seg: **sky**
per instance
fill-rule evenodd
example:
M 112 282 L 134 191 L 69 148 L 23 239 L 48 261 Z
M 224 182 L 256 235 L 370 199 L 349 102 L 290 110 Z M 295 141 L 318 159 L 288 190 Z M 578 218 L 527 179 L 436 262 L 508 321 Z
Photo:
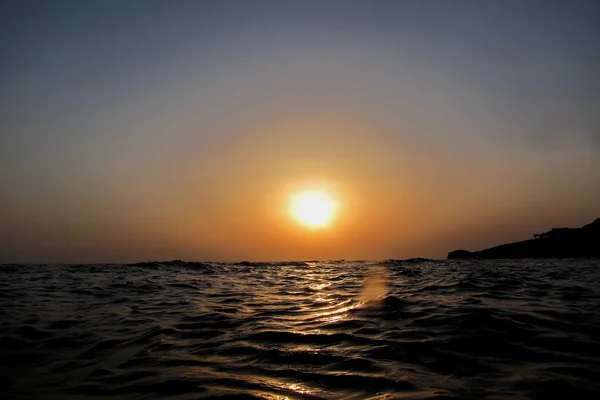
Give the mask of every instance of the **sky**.
M 600 3 L 596 1 L 510 0 L 380 1 L 376 0 L 204 1 L 163 0 L 50 1 L 6 0 L 0 6 L 0 262 L 83 263 L 181 259 L 213 261 L 338 259 L 441 258 L 458 247 L 473 250 L 527 238 L 554 227 L 579 227 L 600 217 Z M 297 194 L 315 190 L 327 192 L 338 206 L 330 225 L 319 229 L 303 226 L 291 216 L 289 204 Z

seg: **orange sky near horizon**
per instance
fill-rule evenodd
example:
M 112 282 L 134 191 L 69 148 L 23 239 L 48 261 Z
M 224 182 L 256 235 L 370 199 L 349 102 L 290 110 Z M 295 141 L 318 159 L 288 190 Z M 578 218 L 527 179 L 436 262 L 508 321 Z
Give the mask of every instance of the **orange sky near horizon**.
M 484 178 L 475 171 L 460 171 L 461 178 L 469 174 L 474 183 L 451 180 L 461 166 L 448 159 L 435 161 L 449 165 L 442 172 L 429 167 L 431 160 L 398 147 L 391 149 L 370 140 L 371 127 L 336 121 L 331 123 L 297 124 L 256 127 L 254 133 L 242 132 L 236 141 L 219 144 L 218 156 L 177 161 L 178 170 L 155 175 L 146 181 L 136 180 L 135 169 L 122 171 L 123 183 L 118 186 L 111 182 L 112 193 L 106 193 L 105 201 L 96 214 L 72 208 L 57 213 L 62 220 L 53 221 L 40 210 L 31 214 L 34 231 L 24 231 L 35 244 L 35 254 L 27 248 L 20 256 L 24 260 L 34 262 L 127 262 L 176 259 L 228 261 L 252 260 L 261 261 L 325 259 L 372 259 L 417 257 L 442 258 L 454 248 L 475 249 L 508 241 L 526 239 L 536 232 L 558 225 L 578 226 L 588 222 L 596 204 L 592 201 L 568 218 L 559 218 L 551 201 L 544 197 L 553 192 L 549 185 L 546 193 L 526 187 L 537 171 L 509 174 L 500 173 L 492 180 L 487 169 Z M 335 218 L 328 227 L 312 228 L 299 224 L 290 213 L 290 200 L 295 195 L 314 190 L 324 190 L 332 194 L 338 205 Z M 570 198 L 557 195 L 552 201 L 568 202 Z M 473 184 L 479 185 L 477 191 L 468 191 Z M 506 192 L 507 185 L 512 185 L 514 191 Z
M 327 259 L 443 258 L 457 248 L 473 250 L 527 238 L 556 226 L 579 227 L 600 217 L 600 168 L 598 122 L 600 52 L 596 43 L 597 21 L 583 5 L 562 10 L 516 2 L 509 7 L 483 2 L 454 8 L 441 1 L 425 7 L 418 2 L 282 2 L 277 6 L 254 2 L 224 4 L 149 2 L 142 7 L 126 7 L 119 2 L 56 4 L 35 8 L 16 5 L 2 19 L 7 34 L 0 39 L 0 49 L 10 62 L 0 65 L 0 192 L 0 262 L 134 262 L 148 260 L 261 261 Z M 339 205 L 334 220 L 324 228 L 302 226 L 289 212 L 290 196 L 313 190 L 329 191 Z

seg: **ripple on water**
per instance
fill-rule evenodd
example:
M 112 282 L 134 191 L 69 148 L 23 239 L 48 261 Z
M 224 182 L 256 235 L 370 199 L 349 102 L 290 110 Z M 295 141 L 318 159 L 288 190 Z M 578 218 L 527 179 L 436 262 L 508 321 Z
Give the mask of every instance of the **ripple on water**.
M 200 399 L 341 399 L 407 399 L 600 398 L 600 265 L 597 260 L 445 261 L 416 259 L 376 262 L 347 262 L 221 263 L 151 262 L 126 265 L 2 265 L 0 287 L 0 383 L 7 398 L 85 398 L 90 397 Z

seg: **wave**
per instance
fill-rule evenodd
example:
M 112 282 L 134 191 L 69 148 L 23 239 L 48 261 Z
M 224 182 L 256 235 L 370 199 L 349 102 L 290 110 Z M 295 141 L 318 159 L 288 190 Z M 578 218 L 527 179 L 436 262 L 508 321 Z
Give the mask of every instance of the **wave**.
M 4 398 L 148 397 L 182 399 L 220 398 L 359 399 L 405 398 L 409 399 L 560 398 L 596 399 L 600 394 L 600 271 L 597 260 L 454 261 L 413 259 L 381 261 L 297 261 L 274 263 L 207 263 L 176 260 L 130 264 L 58 265 L 2 265 L 0 287 L 0 382 Z M 364 297 L 365 286 L 370 288 L 370 296 Z

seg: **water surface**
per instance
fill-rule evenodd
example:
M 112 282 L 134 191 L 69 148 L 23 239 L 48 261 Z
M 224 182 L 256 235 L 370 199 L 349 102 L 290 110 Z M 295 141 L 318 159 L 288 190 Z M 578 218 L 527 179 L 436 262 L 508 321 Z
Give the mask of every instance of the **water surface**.
M 195 399 L 210 398 L 233 399 L 361 399 L 365 398 L 496 399 L 600 398 L 600 260 L 462 261 L 310 262 L 239 265 L 215 263 L 147 263 L 132 265 L 0 265 L 0 382 L 3 398 L 68 399 Z

